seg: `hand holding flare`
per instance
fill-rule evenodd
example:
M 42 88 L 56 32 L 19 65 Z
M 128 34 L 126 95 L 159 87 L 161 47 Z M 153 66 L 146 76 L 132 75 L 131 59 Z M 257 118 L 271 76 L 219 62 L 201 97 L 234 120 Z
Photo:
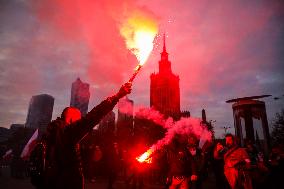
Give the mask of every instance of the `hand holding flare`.
M 138 73 L 142 67 L 143 66 L 139 64 L 135 69 L 133 74 L 131 78 L 130 78 L 128 82 L 131 83 L 132 83 Z

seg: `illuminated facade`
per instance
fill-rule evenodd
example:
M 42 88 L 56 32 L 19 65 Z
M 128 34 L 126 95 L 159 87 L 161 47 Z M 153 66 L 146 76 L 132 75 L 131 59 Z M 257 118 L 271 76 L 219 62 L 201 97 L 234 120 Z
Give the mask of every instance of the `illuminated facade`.
M 179 76 L 172 73 L 171 67 L 171 63 L 168 59 L 168 54 L 166 50 L 165 40 L 165 36 L 164 35 L 164 40 L 163 51 L 161 54 L 161 59 L 159 62 L 159 71 L 160 72 L 151 74 L 150 79 L 151 79 L 150 88 L 150 106 L 154 108 L 159 111 L 167 117 L 172 117 L 176 120 L 180 118 L 180 95 L 179 80 Z

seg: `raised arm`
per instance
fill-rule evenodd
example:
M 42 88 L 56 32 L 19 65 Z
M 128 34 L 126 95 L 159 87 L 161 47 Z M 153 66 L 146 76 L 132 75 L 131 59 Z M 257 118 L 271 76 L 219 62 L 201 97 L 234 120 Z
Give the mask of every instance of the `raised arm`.
M 109 97 L 103 101 L 98 105 L 91 110 L 86 116 L 75 122 L 71 124 L 64 129 L 64 135 L 66 135 L 68 139 L 68 141 L 74 144 L 79 142 L 88 132 L 92 130 L 94 126 L 98 124 L 104 116 L 112 110 L 119 100 L 121 98 L 130 93 L 132 84 L 130 83 L 125 83 L 119 90 L 116 94 L 110 97 Z

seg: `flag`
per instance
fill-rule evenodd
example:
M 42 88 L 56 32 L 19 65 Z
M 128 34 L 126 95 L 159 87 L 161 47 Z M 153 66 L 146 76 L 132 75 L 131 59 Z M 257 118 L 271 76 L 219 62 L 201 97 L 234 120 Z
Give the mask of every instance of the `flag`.
M 25 146 L 22 152 L 20 157 L 25 160 L 29 160 L 28 159 L 32 151 L 36 145 L 36 143 L 38 136 L 38 129 L 37 129 L 29 140 L 27 144 Z
M 12 157 L 12 153 L 13 151 L 14 150 L 11 149 L 7 150 L 5 154 L 4 154 L 2 158 L 4 159 L 2 160 L 8 160 Z

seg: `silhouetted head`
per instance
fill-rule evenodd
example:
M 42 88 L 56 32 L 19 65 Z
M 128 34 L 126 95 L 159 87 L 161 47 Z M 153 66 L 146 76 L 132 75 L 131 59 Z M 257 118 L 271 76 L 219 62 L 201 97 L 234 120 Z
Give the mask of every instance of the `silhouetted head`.
M 73 107 L 66 107 L 63 111 L 61 115 L 61 117 L 65 122 L 66 124 L 70 124 L 80 119 L 81 119 L 81 113 L 77 108 Z
M 184 147 L 187 142 L 187 139 L 185 135 L 179 134 L 175 134 L 173 138 L 174 139 L 172 139 L 170 144 L 171 148 L 175 149 Z
M 226 134 L 225 138 L 226 144 L 226 146 L 230 148 L 234 146 L 236 144 L 234 135 L 230 134 Z
M 194 135 L 189 135 L 188 138 L 188 146 L 192 147 L 196 147 L 198 144 L 198 140 L 196 136 Z

